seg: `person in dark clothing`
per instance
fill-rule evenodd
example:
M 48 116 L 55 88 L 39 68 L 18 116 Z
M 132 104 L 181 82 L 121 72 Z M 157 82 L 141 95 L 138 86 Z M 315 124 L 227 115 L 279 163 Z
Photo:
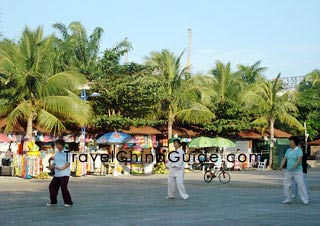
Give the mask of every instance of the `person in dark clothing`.
M 54 157 L 54 163 L 50 166 L 50 170 L 54 170 L 54 176 L 49 186 L 50 198 L 51 202 L 46 205 L 49 206 L 56 206 L 57 204 L 57 197 L 59 189 L 61 188 L 62 194 L 63 199 L 66 207 L 71 207 L 73 204 L 68 188 L 68 184 L 70 175 L 70 161 L 71 157 L 70 156 L 69 151 L 66 150 L 64 146 L 64 140 L 60 139 L 59 139 L 55 141 L 55 145 L 58 151 L 56 153 Z

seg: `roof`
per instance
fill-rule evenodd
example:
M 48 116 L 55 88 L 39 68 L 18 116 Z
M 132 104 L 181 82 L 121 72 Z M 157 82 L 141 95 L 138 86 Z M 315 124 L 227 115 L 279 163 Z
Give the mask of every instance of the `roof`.
M 181 137 L 190 137 L 188 138 L 199 136 L 200 134 L 200 133 L 191 129 L 187 129 L 179 127 L 174 127 L 172 130 L 172 135 L 176 134 Z M 164 128 L 161 128 L 162 133 L 165 135 L 169 134 L 168 133 L 168 128 L 166 127 L 162 127 Z
M 137 134 L 152 135 L 161 134 L 161 131 L 158 130 L 152 127 L 148 126 L 141 127 L 137 127 L 131 126 L 129 130 L 122 130 L 122 132 L 129 134 Z
M 238 132 L 237 135 L 240 138 L 246 138 L 257 139 L 261 139 L 263 138 L 262 135 L 259 134 L 251 131 L 240 131 L 242 132 Z
M 288 138 L 292 136 L 293 135 L 288 133 L 275 128 L 274 131 L 274 137 L 277 138 Z M 270 129 L 267 129 L 264 134 L 264 136 L 270 137 Z
M 308 142 L 308 145 L 320 145 L 320 139 L 316 140 L 315 140 L 311 142 Z

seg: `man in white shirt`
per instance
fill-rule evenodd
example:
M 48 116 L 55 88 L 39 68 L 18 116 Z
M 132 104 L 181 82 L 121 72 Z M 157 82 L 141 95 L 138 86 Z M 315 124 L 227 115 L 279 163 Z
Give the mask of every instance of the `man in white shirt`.
M 175 186 L 176 184 L 181 197 L 185 200 L 189 199 L 189 195 L 186 193 L 184 183 L 183 184 L 184 176 L 184 152 L 181 148 L 181 144 L 180 140 L 176 139 L 175 141 L 174 139 L 174 146 L 175 150 L 173 152 L 169 153 L 168 160 L 169 175 L 168 180 L 168 197 L 166 198 L 173 199 L 174 197 Z
M 52 201 L 46 205 L 48 206 L 53 206 L 57 204 L 57 197 L 60 186 L 61 188 L 62 194 L 64 202 L 66 207 L 71 207 L 73 204 L 68 188 L 68 183 L 70 175 L 70 156 L 69 151 L 67 151 L 64 147 L 65 142 L 61 139 L 59 139 L 55 141 L 55 145 L 58 150 L 55 155 L 54 157 L 54 161 L 53 165 L 50 166 L 50 169 L 54 169 L 55 173 L 55 174 L 49 186 L 50 195 L 50 199 Z

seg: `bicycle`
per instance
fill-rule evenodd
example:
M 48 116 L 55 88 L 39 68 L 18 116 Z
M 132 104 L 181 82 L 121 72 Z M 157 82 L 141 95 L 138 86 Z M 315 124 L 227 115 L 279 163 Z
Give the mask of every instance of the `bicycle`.
M 226 166 L 224 161 L 222 161 L 221 167 L 218 169 L 216 169 L 214 168 L 215 164 L 213 163 L 207 168 L 205 173 L 204 176 L 204 180 L 206 183 L 210 183 L 214 178 L 218 177 L 220 182 L 224 184 L 226 184 L 230 182 L 231 178 L 230 174 L 224 170 Z

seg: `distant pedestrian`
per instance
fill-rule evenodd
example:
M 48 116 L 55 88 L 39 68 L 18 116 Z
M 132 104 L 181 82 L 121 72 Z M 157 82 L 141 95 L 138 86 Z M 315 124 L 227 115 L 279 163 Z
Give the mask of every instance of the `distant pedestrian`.
M 189 197 L 185 190 L 184 181 L 184 152 L 181 148 L 181 143 L 179 139 L 175 139 L 174 142 L 174 149 L 173 153 L 169 153 L 168 160 L 169 175 L 168 180 L 168 197 L 166 198 L 173 199 L 174 197 L 174 193 L 177 185 L 177 187 L 181 197 L 186 201 Z
M 57 204 L 57 198 L 58 192 L 61 186 L 62 196 L 66 207 L 71 207 L 73 204 L 68 188 L 68 183 L 70 175 L 70 157 L 69 153 L 64 147 L 64 140 L 60 139 L 59 139 L 55 141 L 56 148 L 58 149 L 54 157 L 54 163 L 48 168 L 53 169 L 55 174 L 49 186 L 50 196 L 50 200 L 52 201 L 46 205 L 49 206 L 53 206 Z
M 290 148 L 288 148 L 285 154 L 285 157 L 283 158 L 279 168 L 281 171 L 286 161 L 287 163 L 287 169 L 284 176 L 283 183 L 283 188 L 285 199 L 282 203 L 285 204 L 291 203 L 291 187 L 295 179 L 296 183 L 297 181 L 298 192 L 301 199 L 304 204 L 307 205 L 309 204 L 309 198 L 308 196 L 306 187 L 303 181 L 302 160 L 303 153 L 300 147 L 298 147 L 299 143 L 299 138 L 295 136 L 291 136 L 289 139 L 290 143 Z

